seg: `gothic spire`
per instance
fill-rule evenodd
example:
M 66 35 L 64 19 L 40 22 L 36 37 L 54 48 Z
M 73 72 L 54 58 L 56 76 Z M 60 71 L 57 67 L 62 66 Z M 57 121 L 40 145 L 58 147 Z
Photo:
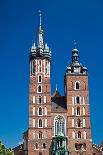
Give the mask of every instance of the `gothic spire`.
M 40 9 L 39 12 L 39 24 L 38 37 L 38 47 L 41 48 L 43 47 L 43 30 L 41 25 L 42 23 L 42 18 L 41 20 L 42 15 Z

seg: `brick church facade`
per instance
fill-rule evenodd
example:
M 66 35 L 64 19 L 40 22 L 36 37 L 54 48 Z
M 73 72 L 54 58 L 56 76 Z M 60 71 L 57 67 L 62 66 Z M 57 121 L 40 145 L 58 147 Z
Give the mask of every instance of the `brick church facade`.
M 66 69 L 64 77 L 64 96 L 62 96 L 57 89 L 52 96 L 51 93 L 50 71 L 51 63 L 51 53 L 50 49 L 47 44 L 43 40 L 43 30 L 41 24 L 41 12 L 40 15 L 40 21 L 38 33 L 37 44 L 33 43 L 30 53 L 30 73 L 29 96 L 29 126 L 28 130 L 24 133 L 23 140 L 23 144 L 19 146 L 14 149 L 14 154 L 17 155 L 102 155 L 102 147 L 103 145 L 99 146 L 92 144 L 90 117 L 89 92 L 88 94 L 88 69 L 82 65 L 79 61 L 79 53 L 77 47 L 73 48 L 72 53 L 72 60 Z

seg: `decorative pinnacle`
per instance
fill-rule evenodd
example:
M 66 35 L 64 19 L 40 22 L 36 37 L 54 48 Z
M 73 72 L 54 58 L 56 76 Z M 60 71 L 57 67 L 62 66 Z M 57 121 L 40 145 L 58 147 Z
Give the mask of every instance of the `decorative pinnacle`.
M 40 29 L 41 27 L 41 19 L 42 13 L 41 15 L 41 10 L 37 11 L 39 12 L 39 16 L 40 20 L 39 18 L 40 22 Z

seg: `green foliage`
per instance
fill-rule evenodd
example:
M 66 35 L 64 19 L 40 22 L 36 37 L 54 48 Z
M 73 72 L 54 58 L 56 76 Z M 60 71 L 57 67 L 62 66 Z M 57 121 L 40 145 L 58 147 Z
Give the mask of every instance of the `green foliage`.
M 13 155 L 13 151 L 10 147 L 9 149 L 4 146 L 0 140 L 0 155 Z

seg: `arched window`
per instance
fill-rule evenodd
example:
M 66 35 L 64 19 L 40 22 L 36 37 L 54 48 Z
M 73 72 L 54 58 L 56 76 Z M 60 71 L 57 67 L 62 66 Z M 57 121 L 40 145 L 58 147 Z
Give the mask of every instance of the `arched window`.
M 40 84 L 38 87 L 38 93 L 42 93 L 42 86 Z
M 39 115 L 42 115 L 42 109 L 43 108 L 39 107 Z
M 36 143 L 35 145 L 35 149 L 38 149 L 38 144 Z
M 39 131 L 39 139 L 42 139 L 42 133 L 43 132 Z
M 81 127 L 81 120 L 79 119 L 77 119 L 77 127 Z
M 81 139 L 81 133 L 82 132 L 78 131 L 78 136 L 77 134 L 78 139 Z
M 55 119 L 55 133 L 54 131 L 55 135 L 61 135 L 61 134 L 65 135 L 65 121 L 64 117 L 59 115 L 59 117 L 58 115 Z
M 40 60 L 38 60 L 38 72 L 41 73 L 42 71 L 42 61 Z
M 75 85 L 76 90 L 79 90 L 80 88 L 80 83 L 78 82 L 76 82 Z
M 80 107 L 77 107 L 77 116 L 80 116 Z
M 42 127 L 42 119 L 39 119 L 39 127 Z
M 78 95 L 76 98 L 76 103 L 79 104 L 80 104 L 80 97 Z
M 43 149 L 46 149 L 46 145 L 47 144 L 43 143 Z

